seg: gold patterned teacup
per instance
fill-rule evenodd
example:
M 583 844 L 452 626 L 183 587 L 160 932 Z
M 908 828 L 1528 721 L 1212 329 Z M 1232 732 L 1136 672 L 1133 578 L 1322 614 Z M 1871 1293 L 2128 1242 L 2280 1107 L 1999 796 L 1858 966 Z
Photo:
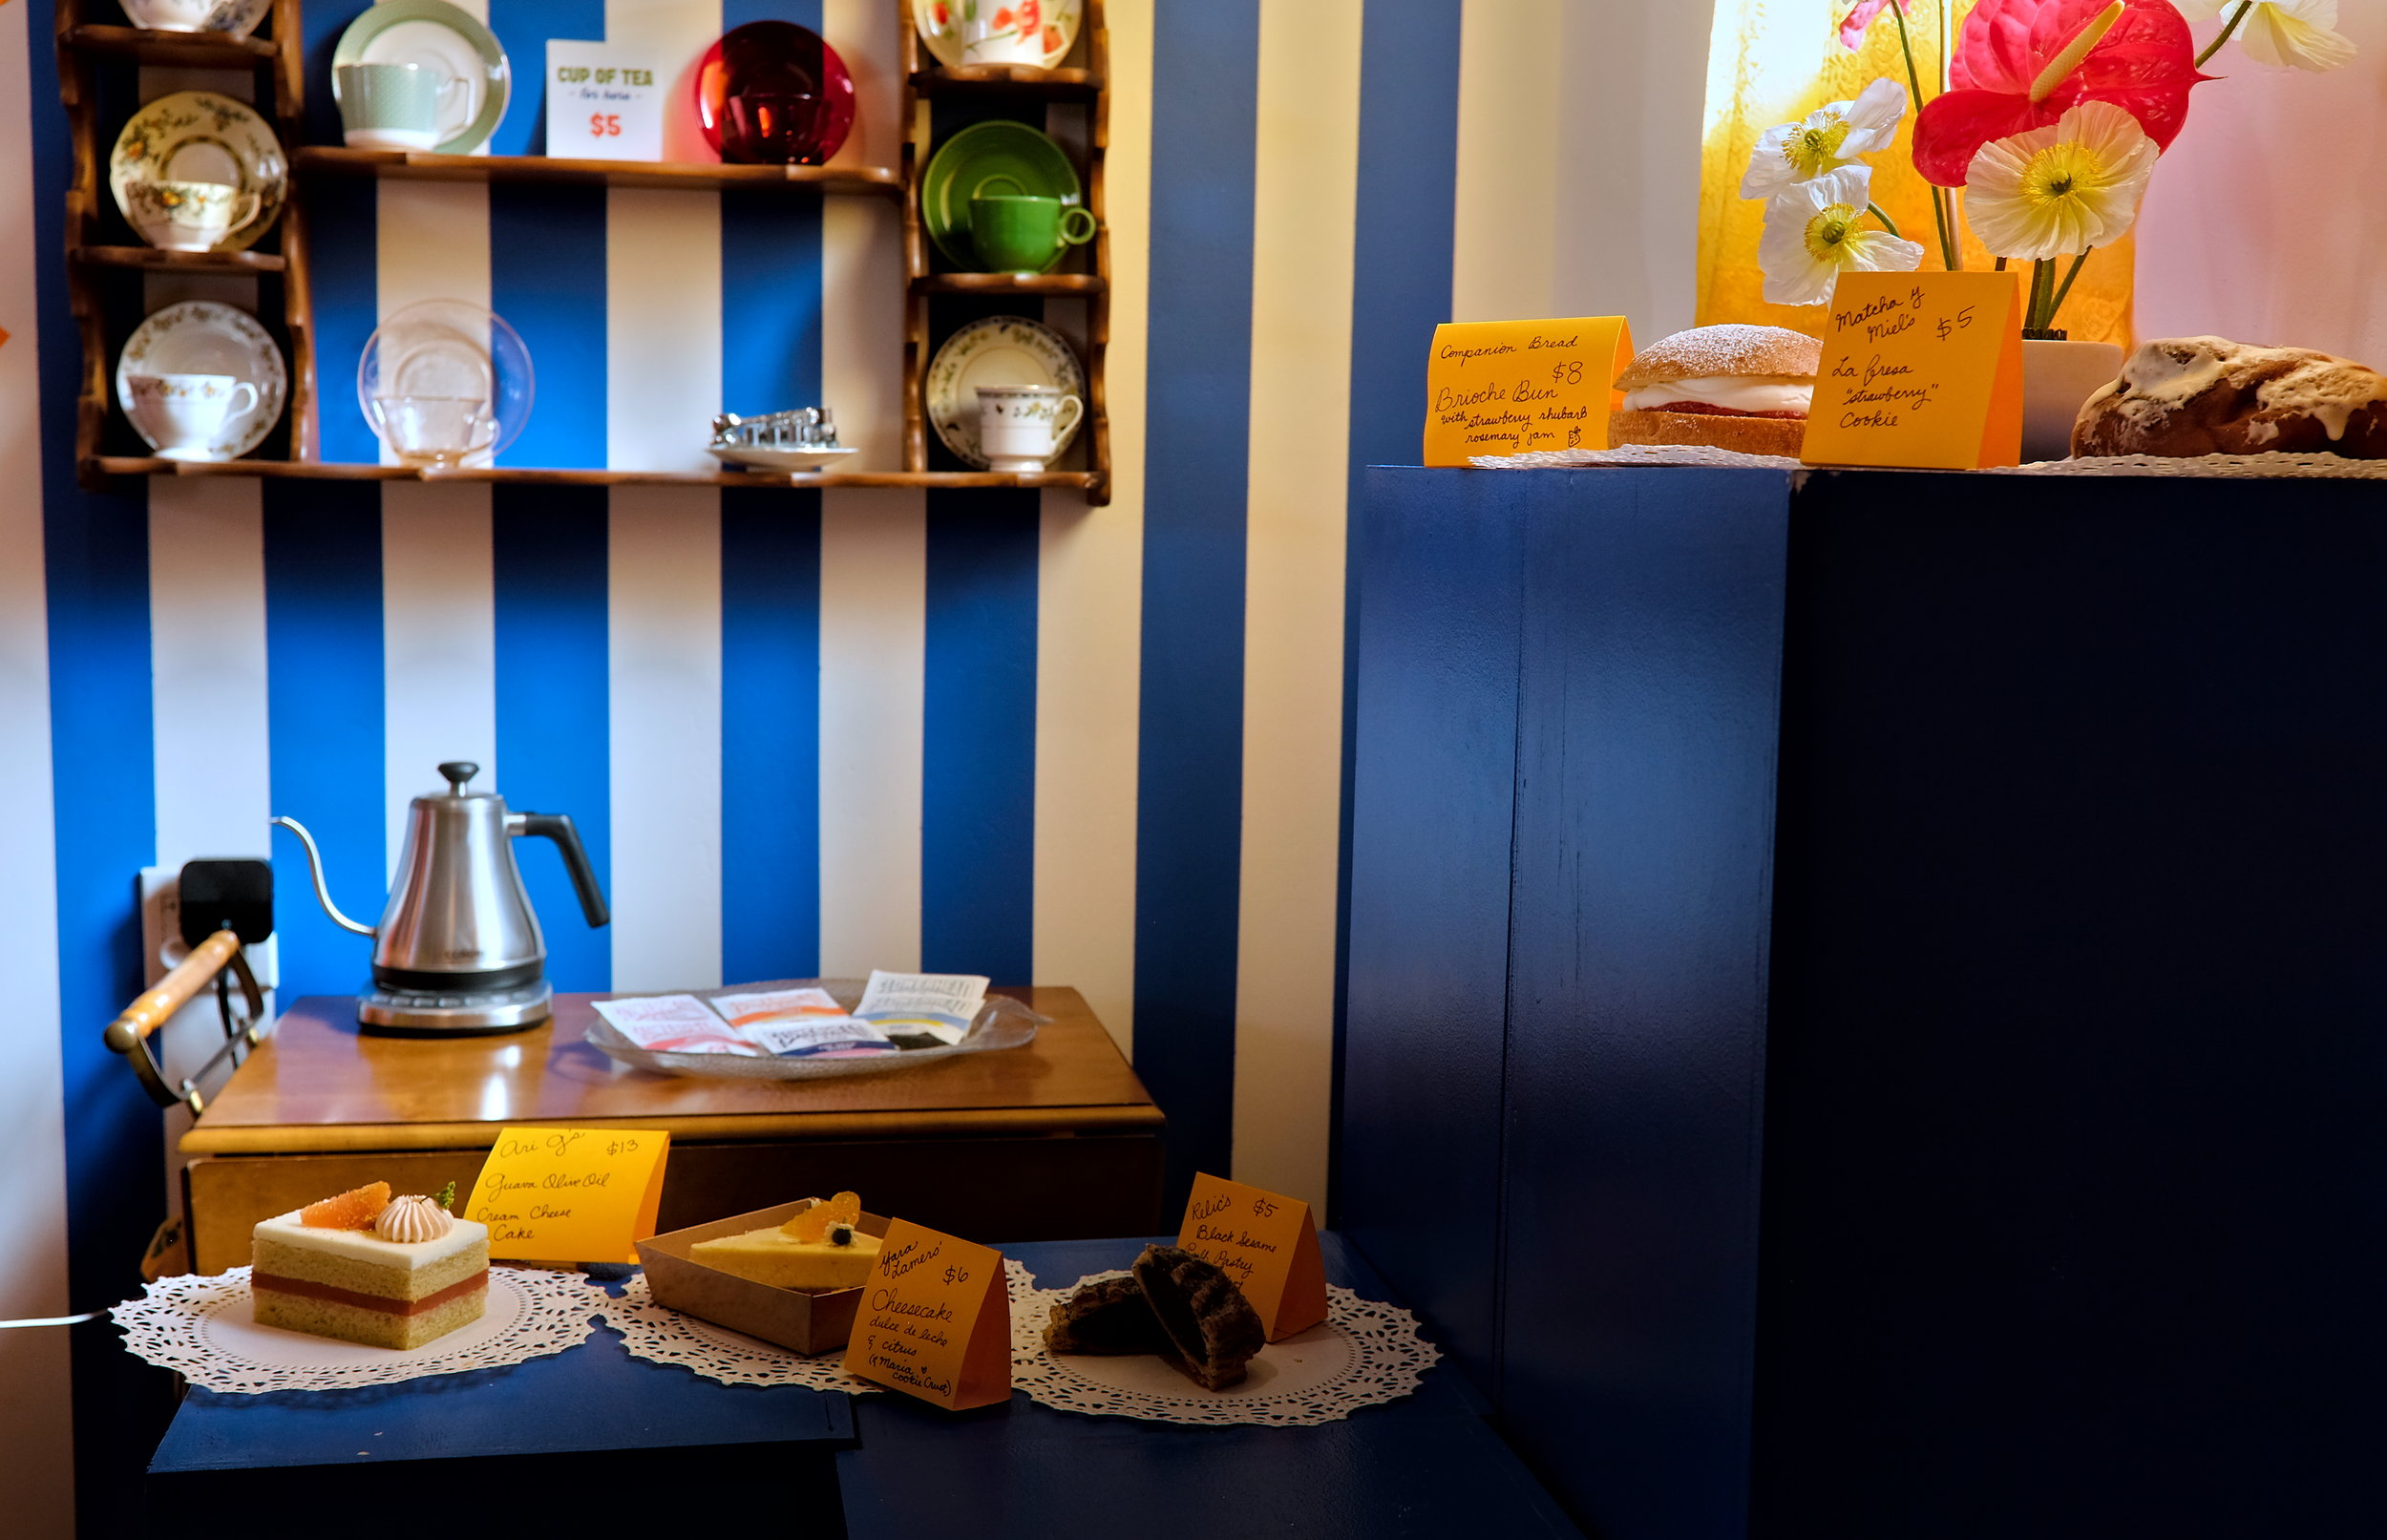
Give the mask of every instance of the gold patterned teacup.
M 1083 415 L 1083 400 L 1055 387 L 1025 385 L 990 385 L 976 388 L 980 410 L 980 447 L 992 471 L 1021 473 L 1041 473 L 1055 456 Z
M 127 376 L 128 414 L 163 457 L 189 460 L 213 460 L 224 457 L 213 446 L 226 420 L 255 410 L 259 394 L 254 385 L 228 375 L 170 373 Z
M 214 250 L 232 230 L 244 225 L 256 217 L 261 202 L 257 194 L 218 182 L 165 179 L 131 181 L 126 187 L 131 222 L 138 234 L 152 245 L 164 250 L 201 252 Z

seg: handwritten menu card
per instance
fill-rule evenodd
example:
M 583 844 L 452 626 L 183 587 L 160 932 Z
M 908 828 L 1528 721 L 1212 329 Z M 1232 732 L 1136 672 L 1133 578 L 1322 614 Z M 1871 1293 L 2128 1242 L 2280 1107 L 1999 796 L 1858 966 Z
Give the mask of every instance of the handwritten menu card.
M 2022 391 L 2018 274 L 1992 272 L 1844 273 L 1837 283 L 1802 456 L 1807 463 L 1957 470 L 2014 465 L 2019 461 Z
M 1315 1222 L 1308 1204 L 1212 1175 L 1196 1173 L 1181 1227 L 1177 1246 L 1216 1264 L 1234 1279 L 1259 1316 L 1272 1342 L 1320 1324 L 1326 1317 L 1327 1299 Z
M 546 155 L 555 158 L 654 162 L 663 159 L 664 100 L 667 77 L 644 47 L 631 44 L 549 39 L 546 44 Z
M 1011 1384 L 1011 1340 L 1007 1285 L 1001 1253 L 898 1218 L 890 1221 L 857 1311 L 843 1364 L 846 1372 L 955 1411 L 1006 1400 Z
M 670 1135 L 661 1130 L 527 1127 L 502 1129 L 474 1187 L 464 1216 L 488 1227 L 491 1257 L 564 1262 L 639 1260 L 634 1242 L 653 1235 Z
M 1422 463 L 1429 467 L 1465 467 L 1473 456 L 1609 447 L 1609 419 L 1623 398 L 1613 385 L 1634 356 L 1629 326 L 1622 316 L 1553 320 L 1444 324 L 1436 328 L 1428 372 L 1428 403 Z

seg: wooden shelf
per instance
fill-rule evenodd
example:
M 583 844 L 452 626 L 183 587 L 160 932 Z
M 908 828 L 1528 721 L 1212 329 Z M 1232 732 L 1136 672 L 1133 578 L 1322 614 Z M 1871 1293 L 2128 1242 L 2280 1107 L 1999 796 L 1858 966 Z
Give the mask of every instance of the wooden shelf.
M 253 251 L 201 252 L 168 251 L 148 246 L 77 246 L 69 250 L 69 263 L 89 266 L 247 275 L 283 272 L 286 266 L 283 256 Z
M 1026 274 L 1000 273 L 944 273 L 924 275 L 911 280 L 915 292 L 943 294 L 1050 296 L 1090 295 L 1107 291 L 1107 280 L 1099 275 L 1073 273 Z
M 370 464 L 245 459 L 215 462 L 191 462 L 153 456 L 98 456 L 88 467 L 101 475 L 159 475 L 321 480 L 352 480 L 602 486 L 651 485 L 784 488 L 1098 488 L 1107 478 L 1087 471 L 1025 474 L 983 472 L 785 473 L 678 473 L 496 467 L 428 472 L 414 468 Z
M 399 179 L 459 182 L 515 182 L 688 190 L 773 186 L 805 187 L 827 193 L 901 196 L 901 181 L 897 172 L 885 168 L 614 161 L 534 157 L 465 156 L 311 146 L 299 148 L 292 157 L 297 172 Z
M 920 96 L 1003 93 L 1028 94 L 1058 99 L 1092 100 L 1102 93 L 1104 82 L 1098 71 L 1079 68 L 1040 69 L 1025 66 L 940 67 L 918 70 L 910 76 L 914 92 Z
M 130 58 L 146 65 L 239 70 L 251 69 L 277 56 L 280 51 L 274 39 L 254 37 L 235 38 L 217 32 L 182 32 L 120 26 L 86 24 L 69 27 L 60 39 L 67 49 L 100 55 Z

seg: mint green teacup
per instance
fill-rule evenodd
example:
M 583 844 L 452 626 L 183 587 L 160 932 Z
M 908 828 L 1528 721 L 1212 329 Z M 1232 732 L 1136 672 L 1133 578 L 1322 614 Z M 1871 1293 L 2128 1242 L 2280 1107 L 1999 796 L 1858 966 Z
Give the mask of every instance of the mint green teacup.
M 1041 273 L 1054 266 L 1067 247 L 1092 240 L 1099 223 L 1088 209 L 1049 197 L 1029 196 L 1014 178 L 998 174 L 981 182 L 970 200 L 971 241 L 982 271 Z M 992 192 L 1001 183 L 1015 190 L 1008 194 Z
M 365 149 L 431 151 L 439 144 L 438 110 L 443 81 L 440 75 L 412 63 L 356 63 L 338 66 L 334 72 L 334 93 L 342 114 L 347 146 Z

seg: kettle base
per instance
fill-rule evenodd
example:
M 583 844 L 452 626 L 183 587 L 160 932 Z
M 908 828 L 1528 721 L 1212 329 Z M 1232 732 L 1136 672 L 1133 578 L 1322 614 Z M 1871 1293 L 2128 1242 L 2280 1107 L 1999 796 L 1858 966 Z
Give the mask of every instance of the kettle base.
M 552 1014 L 552 990 L 543 979 L 511 989 L 441 993 L 377 987 L 358 997 L 358 1021 L 364 1029 L 385 1035 L 407 1036 L 483 1035 L 522 1030 L 547 1022 Z

